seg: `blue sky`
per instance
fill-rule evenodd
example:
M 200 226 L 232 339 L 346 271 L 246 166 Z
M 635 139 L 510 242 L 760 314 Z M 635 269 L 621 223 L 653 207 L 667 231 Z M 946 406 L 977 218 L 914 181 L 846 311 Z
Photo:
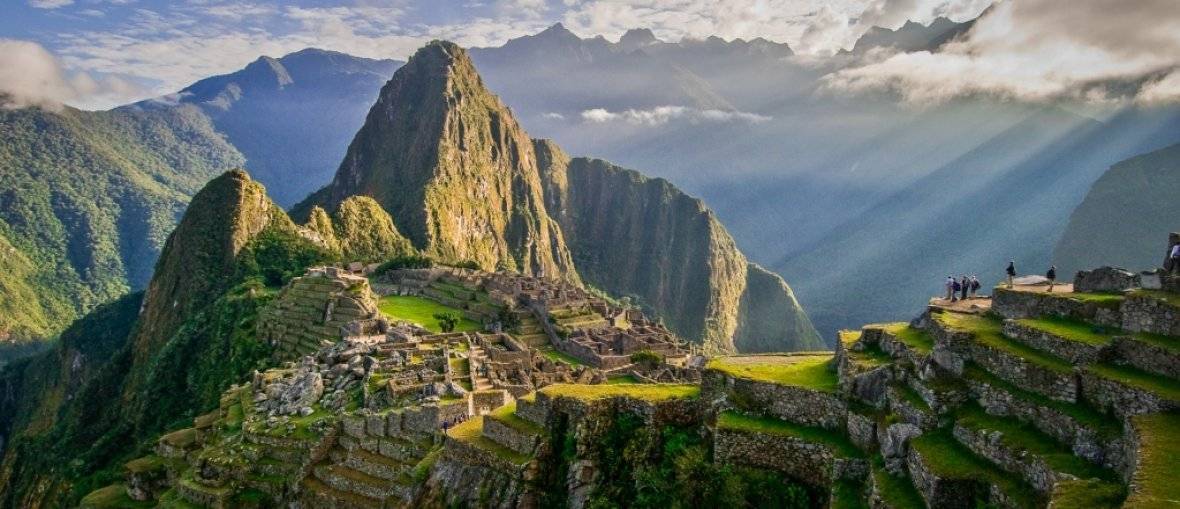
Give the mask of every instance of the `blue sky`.
M 158 0 L 3 0 L 0 9 L 0 89 L 15 95 L 38 93 L 52 100 L 86 108 L 102 108 L 173 92 L 201 78 L 237 70 L 262 55 L 279 56 L 311 46 L 368 57 L 403 59 L 430 39 L 449 39 L 466 46 L 497 46 L 509 39 L 537 32 L 558 21 L 582 37 L 601 35 L 613 40 L 629 28 L 650 28 L 663 40 L 675 41 L 685 37 L 764 38 L 787 43 L 807 58 L 821 58 L 850 45 L 871 26 L 898 27 L 908 19 L 925 23 L 940 15 L 959 21 L 976 17 L 993 0 L 347 0 L 343 1 L 192 0 L 178 3 Z M 1108 94 L 1085 84 L 1110 79 L 1144 81 L 1147 100 L 1180 98 L 1180 13 L 1175 0 L 1006 0 L 962 41 L 937 53 L 883 54 L 827 77 L 826 83 L 837 90 L 896 89 L 915 102 L 983 92 L 1035 99 L 1070 97 L 1099 102 L 1109 100 Z

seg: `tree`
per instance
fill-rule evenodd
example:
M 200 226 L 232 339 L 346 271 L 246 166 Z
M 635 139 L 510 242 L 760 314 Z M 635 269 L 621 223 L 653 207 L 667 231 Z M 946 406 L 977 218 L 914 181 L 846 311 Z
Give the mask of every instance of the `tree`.
M 442 332 L 452 332 L 460 321 L 460 317 L 456 313 L 450 312 L 435 313 L 432 317 L 438 320 L 439 326 Z

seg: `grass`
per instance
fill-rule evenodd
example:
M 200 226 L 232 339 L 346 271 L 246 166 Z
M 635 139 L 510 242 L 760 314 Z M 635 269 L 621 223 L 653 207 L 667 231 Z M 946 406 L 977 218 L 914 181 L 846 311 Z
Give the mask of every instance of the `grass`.
M 447 306 L 426 298 L 415 296 L 402 296 L 392 295 L 381 298 L 378 305 L 380 311 L 394 320 L 402 320 L 414 323 L 436 333 L 442 332 L 437 319 L 432 316 L 438 313 L 454 313 L 461 317 L 455 328 L 456 332 L 478 331 L 482 326 L 474 321 L 462 316 L 461 310 Z
M 1132 418 L 1133 427 L 1138 434 L 1142 446 L 1139 452 L 1138 467 L 1134 473 L 1132 483 L 1136 488 L 1127 500 L 1127 507 L 1173 507 L 1180 498 L 1180 483 L 1175 482 L 1177 467 L 1176 458 L 1180 458 L 1180 413 L 1171 412 L 1167 413 L 1140 415 Z
M 904 383 L 896 383 L 892 385 L 903 401 L 907 403 L 911 406 L 919 410 L 928 413 L 933 411 L 928 403 L 910 386 Z
M 1073 508 L 1111 509 L 1121 507 L 1126 493 L 1124 488 L 1121 484 L 1091 479 L 1089 480 L 1075 480 L 1063 481 L 1056 484 L 1050 496 L 1052 507 Z
M 92 492 L 84 497 L 81 501 L 79 507 L 96 509 L 105 508 L 148 508 L 155 507 L 155 502 L 151 501 L 137 501 L 133 500 L 127 495 L 125 486 L 122 484 L 114 484 Z
M 840 330 L 838 333 L 838 339 L 841 345 L 848 348 L 862 337 L 862 331 L 854 330 Z
M 1006 337 L 1001 333 L 1002 323 L 998 318 L 956 313 L 941 313 L 935 315 L 935 319 L 947 327 L 957 330 L 971 333 L 978 343 L 988 347 L 1020 358 L 1044 368 L 1059 373 L 1072 373 L 1072 365 L 1068 362 L 1057 357 L 1033 348 Z
M 910 479 L 891 475 L 884 467 L 884 461 L 879 455 L 873 458 L 872 477 L 878 493 L 888 507 L 895 509 L 925 509 L 926 505 L 924 500 Z
M 834 393 L 837 386 L 837 375 L 831 365 L 832 355 L 822 355 L 753 356 L 739 357 L 721 357 L 711 360 L 706 367 L 739 378 L 784 385 L 796 386 L 823 392 Z
M 607 380 L 607 384 L 630 384 L 639 383 L 639 380 L 635 376 L 628 374 L 624 375 L 616 376 L 610 376 Z
M 1180 338 L 1143 332 L 1132 334 L 1134 340 L 1165 349 L 1173 353 L 1180 354 Z
M 828 507 L 832 509 L 868 509 L 868 505 L 863 482 L 849 480 L 845 479 L 835 483 L 831 491 L 831 501 Z
M 884 330 L 895 337 L 899 341 L 908 347 L 922 354 L 928 354 L 932 352 L 934 341 L 932 336 L 928 332 L 910 327 L 908 323 L 900 322 L 902 323 L 889 324 Z
M 863 369 L 873 369 L 891 363 L 893 359 L 876 345 L 866 346 L 860 351 L 848 350 L 847 355 L 851 362 L 856 366 Z
M 557 350 L 551 346 L 546 346 L 539 349 L 540 352 L 546 357 L 552 361 L 559 362 L 575 366 L 581 366 L 586 365 L 583 361 L 573 356 Z
M 985 383 L 995 388 L 1009 393 L 1018 399 L 1065 414 L 1104 437 L 1109 438 L 1120 436 L 1122 432 L 1122 427 L 1116 419 L 1100 412 L 1093 408 L 1080 403 L 1067 403 L 1055 400 L 1034 392 L 1025 390 L 999 378 L 974 364 L 969 363 L 965 366 L 964 377 Z
M 482 434 L 483 416 L 476 416 L 449 429 L 446 434 L 451 438 L 489 452 L 515 465 L 520 465 L 528 462 L 530 458 L 514 451 L 483 436 Z
M 552 397 L 567 397 L 587 401 L 592 401 L 618 397 L 629 397 L 635 399 L 652 402 L 676 399 L 691 399 L 699 397 L 701 386 L 692 384 L 608 384 L 592 385 L 570 384 L 554 384 L 543 388 L 538 391 Z
M 1064 294 L 1063 297 L 1079 301 L 1096 305 L 1100 307 L 1117 309 L 1126 297 L 1120 294 L 1096 293 L 1076 293 Z M 1054 294 L 1045 294 L 1049 296 Z
M 1151 373 L 1129 366 L 1118 365 L 1109 363 L 1092 364 L 1086 368 L 1093 373 L 1103 378 L 1115 381 L 1124 385 L 1153 393 L 1167 400 L 1174 401 L 1180 401 L 1180 381 L 1175 380 L 1168 377 Z
M 1081 479 L 1098 479 L 1108 481 L 1114 481 L 1118 478 L 1114 472 L 1100 467 L 1073 454 L 1072 450 L 1056 441 L 1055 439 L 1032 426 L 1011 418 L 988 415 L 982 408 L 975 404 L 963 406 L 957 413 L 958 423 L 970 429 L 984 429 L 1002 432 L 1001 442 L 1007 447 L 1016 451 L 1024 451 L 1042 458 L 1053 470 L 1070 474 Z
M 1166 302 L 1169 305 L 1173 307 L 1180 307 L 1180 295 L 1160 290 L 1145 290 L 1141 289 L 1131 292 L 1130 295 L 1136 297 L 1147 297 Z
M 864 453 L 851 442 L 844 434 L 822 428 L 805 426 L 775 418 L 752 416 L 728 410 L 719 415 L 717 421 L 717 429 L 723 429 L 793 438 L 826 446 L 837 456 L 856 458 L 864 457 Z
M 1041 331 L 1067 340 L 1094 346 L 1105 346 L 1111 343 L 1115 335 L 1100 327 L 1096 327 L 1088 323 L 1073 319 L 1057 317 L 1043 317 L 1035 319 L 1021 319 L 1016 321 L 1021 325 Z
M 952 436 L 949 430 L 944 429 L 926 433 L 911 441 L 911 447 L 919 453 L 930 470 L 937 476 L 950 479 L 970 479 L 994 485 L 1017 502 L 1019 507 L 1030 507 L 1037 506 L 1036 501 L 1037 497 L 1032 488 L 1013 475 L 999 469 L 994 465 L 965 447 Z
M 169 489 L 161 495 L 158 502 L 157 509 L 202 509 L 201 506 L 193 504 L 182 498 L 175 489 Z
M 150 455 L 132 460 L 125 464 L 125 469 L 130 472 L 139 474 L 149 472 L 161 470 L 165 467 L 165 463 L 161 457 L 154 455 Z
M 545 430 L 541 427 L 520 417 L 515 414 L 516 406 L 516 402 L 511 402 L 493 411 L 485 417 L 498 421 L 522 433 L 539 436 L 544 434 Z

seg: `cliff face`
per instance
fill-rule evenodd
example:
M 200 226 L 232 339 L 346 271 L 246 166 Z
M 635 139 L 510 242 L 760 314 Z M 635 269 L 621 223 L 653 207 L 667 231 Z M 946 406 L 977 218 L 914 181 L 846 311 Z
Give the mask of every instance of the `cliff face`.
M 615 294 L 637 296 L 641 302 L 659 311 L 668 326 L 678 333 L 724 350 L 758 351 L 811 349 L 821 346 L 820 339 L 784 281 L 747 261 L 726 230 L 700 200 L 688 196 L 665 180 L 647 178 L 637 172 L 620 168 L 600 160 L 567 157 L 552 141 L 535 141 L 545 186 L 546 206 L 560 223 L 581 275 L 591 284 Z
M 1078 270 L 1107 263 L 1133 270 L 1142 270 L 1157 266 L 1165 255 L 1157 241 L 1178 228 L 1175 219 L 1180 213 L 1180 204 L 1176 200 L 1180 185 L 1175 176 L 1180 169 L 1180 143 L 1117 163 L 1098 179 L 1070 217 L 1068 225 L 1054 250 L 1053 261 L 1065 275 L 1070 276 Z
M 332 183 L 295 208 L 299 218 L 315 204 L 331 211 L 355 194 L 372 197 L 390 213 L 399 230 L 425 253 L 447 261 L 473 261 L 486 269 L 506 268 L 527 273 L 560 276 L 576 281 L 577 275 L 559 229 L 546 212 L 531 141 L 499 99 L 487 91 L 464 50 L 450 43 L 435 42 L 418 51 L 384 86 L 362 129 L 357 133 Z

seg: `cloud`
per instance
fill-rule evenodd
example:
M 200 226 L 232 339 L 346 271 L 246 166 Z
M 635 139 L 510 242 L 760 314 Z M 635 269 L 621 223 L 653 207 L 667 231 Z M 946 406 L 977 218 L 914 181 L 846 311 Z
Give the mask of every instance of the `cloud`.
M 55 9 L 66 6 L 72 5 L 75 2 L 72 0 L 28 0 L 28 5 L 35 8 L 42 9 Z
M 555 112 L 547 112 L 542 114 L 542 118 L 550 120 L 563 120 L 566 118 L 563 114 Z
M 720 123 L 736 122 L 759 123 L 767 121 L 772 117 L 746 112 L 709 109 L 699 109 L 680 106 L 662 106 L 644 110 L 632 109 L 615 112 L 602 108 L 589 109 L 581 112 L 581 118 L 585 121 L 593 123 L 605 123 L 619 121 L 634 125 L 653 126 L 663 125 L 673 121 L 684 121 L 696 124 L 713 122 Z
M 141 92 L 134 84 L 115 76 L 94 77 L 86 73 L 67 73 L 55 56 L 39 44 L 34 42 L 0 38 L 0 67 L 8 71 L 0 74 L 0 92 L 4 97 L 4 107 L 39 106 L 57 110 L 63 103 L 82 100 L 103 100 L 120 102 Z
M 1120 0 L 1023 0 L 1002 2 L 977 22 L 965 38 L 943 46 L 937 53 L 921 52 L 893 55 L 883 60 L 838 71 L 823 77 L 823 89 L 839 91 L 890 91 L 911 102 L 941 101 L 960 96 L 985 95 L 1032 101 L 1066 100 L 1103 101 L 1121 98 L 1155 102 L 1177 100 L 1176 69 L 1180 69 L 1180 11 L 1173 0 L 1138 0 L 1131 9 Z

